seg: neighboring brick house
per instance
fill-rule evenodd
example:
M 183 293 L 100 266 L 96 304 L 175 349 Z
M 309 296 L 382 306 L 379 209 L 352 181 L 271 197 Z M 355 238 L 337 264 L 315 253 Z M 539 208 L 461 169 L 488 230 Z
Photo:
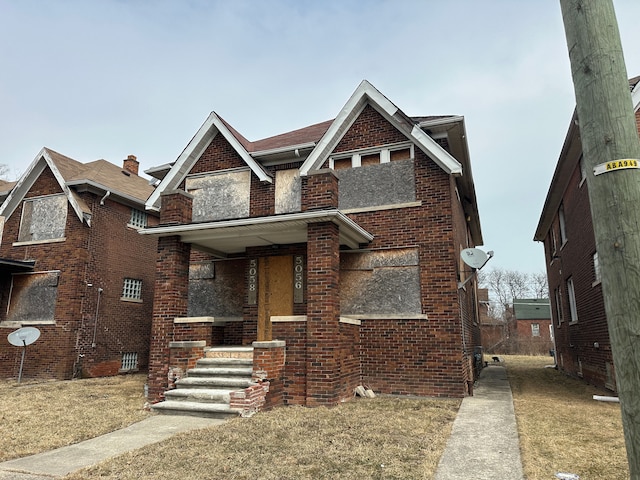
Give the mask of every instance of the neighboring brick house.
M 0 271 L 0 333 L 0 378 L 17 377 L 22 349 L 8 344 L 7 335 L 21 326 L 34 326 L 42 332 L 40 338 L 28 348 L 23 375 L 29 377 L 65 379 L 80 376 L 104 376 L 147 367 L 155 273 L 156 239 L 138 235 L 137 228 L 157 224 L 157 216 L 144 211 L 145 201 L 154 190 L 148 181 L 138 176 L 138 162 L 134 156 L 128 156 L 122 168 L 103 160 L 83 164 L 44 147 L 6 196 L 0 211 Z
M 486 354 L 504 354 L 513 353 L 510 340 L 511 336 L 511 331 L 515 328 L 502 317 L 498 318 L 490 314 L 490 309 L 489 290 L 486 288 L 480 288 L 478 292 L 480 311 L 480 326 L 483 349 Z M 510 314 L 507 318 L 511 318 Z
M 551 183 L 535 235 L 534 240 L 544 242 L 556 346 L 558 367 L 570 375 L 582 377 L 590 383 L 616 391 L 615 373 L 599 273 L 598 261 L 586 180 L 587 171 L 582 161 L 582 148 L 577 117 L 574 112 Z M 639 131 L 640 127 L 640 76 L 630 80 L 631 95 Z
M 331 405 L 352 397 L 354 388 L 362 383 L 381 393 L 462 397 L 472 388 L 474 347 L 480 346 L 476 280 L 461 285 L 471 273 L 460 259 L 460 250 L 483 244 L 463 117 L 408 117 L 368 82 L 362 81 L 336 119 L 251 143 L 213 112 L 174 163 L 146 171 L 163 180 L 147 202 L 147 208 L 160 213 L 160 226 L 140 231 L 159 240 L 149 382 L 150 400 L 162 400 L 174 362 L 173 349 L 199 340 L 211 344 L 254 345 L 254 359 L 267 357 L 262 376 L 270 381 L 270 404 Z
M 547 354 L 554 349 L 553 338 L 551 330 L 551 315 L 549 299 L 531 298 L 513 299 L 513 317 L 515 318 L 516 330 L 516 343 L 514 353 L 526 355 Z

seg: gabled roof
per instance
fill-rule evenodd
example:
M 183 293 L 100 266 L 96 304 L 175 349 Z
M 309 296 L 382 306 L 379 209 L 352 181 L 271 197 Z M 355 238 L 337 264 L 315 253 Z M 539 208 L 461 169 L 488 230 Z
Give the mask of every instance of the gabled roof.
M 513 302 L 514 313 L 516 320 L 538 320 L 551 319 L 551 312 L 549 299 L 531 298 L 533 299 L 514 299 Z
M 569 126 L 547 195 L 539 221 L 534 236 L 534 241 L 544 241 L 550 228 L 562 201 L 569 182 L 573 173 L 577 167 L 582 154 L 582 146 L 580 136 L 580 130 L 578 124 L 577 112 L 575 108 L 573 113 Z M 634 112 L 640 108 L 640 76 L 629 79 Z
M 316 147 L 305 161 L 300 170 L 301 175 L 305 175 L 322 165 L 367 104 L 370 105 L 399 130 L 415 143 L 421 150 L 449 174 L 462 174 L 461 164 L 428 135 L 389 100 L 367 81 L 363 80 L 342 109 L 318 143 Z
M 46 168 L 49 168 L 79 219 L 90 224 L 91 210 L 77 193 L 80 191 L 109 192 L 120 199 L 137 206 L 142 206 L 153 190 L 146 180 L 136 175 L 126 172 L 122 169 L 104 160 L 99 160 L 84 164 L 45 147 L 38 154 L 18 181 L 4 203 L 0 208 L 0 216 L 9 217 L 21 203 L 27 193 Z
M 220 133 L 229 143 L 261 181 L 271 183 L 273 180 L 260 164 L 253 159 L 244 146 L 249 142 L 234 130 L 229 127 L 214 111 L 209 116 L 180 155 L 169 171 L 147 201 L 146 208 L 153 210 L 159 210 L 160 204 L 160 196 L 162 192 L 176 189 L 186 176 L 216 135 Z

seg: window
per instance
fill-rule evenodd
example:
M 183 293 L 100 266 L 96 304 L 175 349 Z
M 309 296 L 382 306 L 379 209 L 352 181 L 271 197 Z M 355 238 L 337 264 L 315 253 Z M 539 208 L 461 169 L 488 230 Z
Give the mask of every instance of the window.
M 147 225 L 147 215 L 145 212 L 131 208 L 131 216 L 129 224 L 134 227 L 139 228 L 145 228 Z
M 538 323 L 533 323 L 531 324 L 531 328 L 532 336 L 535 337 L 539 337 L 540 335 L 540 324 Z
M 329 167 L 336 170 L 376 165 L 403 160 L 408 160 L 414 158 L 414 146 L 406 144 L 397 144 L 381 148 L 369 149 L 353 152 L 332 157 L 329 161 Z
M 569 302 L 571 319 L 570 322 L 573 323 L 577 322 L 578 320 L 577 308 L 575 294 L 574 283 L 572 277 L 568 277 L 567 282 L 566 281 L 568 298 Z
M 556 311 L 556 315 L 557 325 L 560 326 L 563 321 L 562 295 L 560 287 L 559 287 L 554 290 L 554 291 Z
M 122 299 L 125 300 L 142 300 L 142 280 L 126 278 L 124 280 Z
M 601 282 L 601 275 L 599 263 L 598 254 L 596 251 L 593 255 L 594 278 L 594 281 L 592 285 L 593 287 Z
M 19 234 L 18 237 L 18 242 L 41 242 L 51 240 L 64 240 L 67 212 L 67 197 L 63 194 L 31 198 L 24 200 Z
M 559 211 L 559 226 L 560 232 L 561 246 L 562 246 L 566 243 L 567 239 L 565 220 L 564 206 L 562 205 L 561 204 Z
M 30 324 L 55 324 L 55 310 L 57 299 L 57 294 L 60 272 L 56 271 L 17 273 L 12 275 L 6 319 L 7 322 L 24 322 Z
M 583 156 L 581 154 L 579 161 L 580 174 L 580 178 L 579 187 L 583 184 L 586 179 L 587 174 Z
M 130 371 L 134 371 L 138 369 L 138 358 L 137 352 L 126 352 L 128 353 L 123 353 L 120 370 L 121 372 Z

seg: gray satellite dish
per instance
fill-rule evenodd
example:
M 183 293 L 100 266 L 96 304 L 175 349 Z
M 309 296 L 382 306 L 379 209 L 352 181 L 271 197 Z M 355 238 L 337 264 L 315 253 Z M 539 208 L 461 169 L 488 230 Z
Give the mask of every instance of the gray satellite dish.
M 19 372 L 18 383 L 21 383 L 21 379 L 26 349 L 26 346 L 35 342 L 40 336 L 40 330 L 34 327 L 23 327 L 7 335 L 9 343 L 15 346 L 23 347 L 22 355 Z
M 17 346 L 24 346 L 29 345 L 33 343 L 40 337 L 40 332 L 38 328 L 32 327 L 23 327 L 13 332 L 8 335 L 8 340 L 12 345 Z
M 486 264 L 490 257 L 483 251 L 479 249 L 475 248 L 468 248 L 461 251 L 461 258 L 466 264 L 472 268 L 476 269 L 480 269 Z

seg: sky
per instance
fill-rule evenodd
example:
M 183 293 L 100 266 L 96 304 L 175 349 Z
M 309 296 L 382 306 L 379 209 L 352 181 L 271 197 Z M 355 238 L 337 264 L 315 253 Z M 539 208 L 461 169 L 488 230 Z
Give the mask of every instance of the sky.
M 102 158 L 119 165 L 130 154 L 137 155 L 141 171 L 174 161 L 213 110 L 251 142 L 334 118 L 360 83 L 365 78 L 409 116 L 464 115 L 484 241 L 482 249 L 495 251 L 488 267 L 531 273 L 545 272 L 543 245 L 532 240 L 575 104 L 574 93 L 559 0 L 253 0 L 154 0 L 0 0 L 0 163 L 9 167 L 8 179 L 16 181 L 44 146 L 84 163 Z M 639 0 L 614 0 L 628 75 L 640 75 Z

